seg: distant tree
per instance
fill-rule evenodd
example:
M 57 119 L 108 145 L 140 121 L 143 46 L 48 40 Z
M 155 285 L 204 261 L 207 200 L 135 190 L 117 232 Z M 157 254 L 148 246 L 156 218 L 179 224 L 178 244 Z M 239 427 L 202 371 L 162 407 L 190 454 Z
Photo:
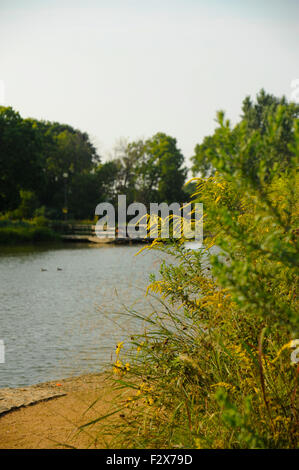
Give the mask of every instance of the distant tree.
M 38 129 L 32 127 L 31 123 L 22 119 L 20 115 L 10 107 L 6 107 L 0 106 L 0 211 L 14 210 L 20 203 L 20 190 L 30 190 L 38 192 L 42 186 L 42 140 Z
M 68 130 L 64 130 L 54 136 L 55 146 L 48 156 L 46 162 L 47 170 L 51 172 L 60 178 L 65 173 L 73 174 L 74 175 L 91 171 L 100 160 L 99 156 L 98 156 L 94 147 L 89 140 L 88 135 L 79 131 L 71 132 Z
M 157 197 L 159 202 L 183 202 L 184 197 L 183 186 L 185 182 L 187 173 L 187 169 L 183 166 L 184 162 L 184 156 L 178 148 L 176 139 L 163 133 L 157 133 L 150 139 L 146 141 L 146 150 L 150 156 L 150 161 L 149 170 L 145 168 L 145 172 L 149 171 L 156 179 L 155 184 L 157 191 Z
M 103 164 L 94 146 L 86 133 L 65 124 L 28 118 L 24 119 L 11 108 L 0 107 L 0 212 L 17 211 L 21 217 L 31 217 L 33 211 L 43 206 L 43 213 L 52 218 L 62 218 L 67 208 L 69 217 L 82 219 L 93 217 L 95 207 L 99 202 L 108 201 L 115 203 L 118 194 L 126 194 L 128 204 L 134 201 L 140 201 L 147 205 L 151 202 L 183 202 L 186 198 L 183 188 L 187 172 L 184 166 L 184 158 L 177 146 L 176 139 L 163 133 L 157 133 L 150 139 L 131 142 L 121 141 L 115 150 L 115 158 Z
M 100 162 L 100 157 L 90 140 L 87 134 L 75 129 L 70 126 L 54 122 L 42 121 L 35 121 L 35 125 L 38 127 L 44 138 L 44 153 L 43 170 L 45 177 L 45 182 L 42 189 L 40 198 L 41 202 L 49 208 L 52 215 L 56 218 L 62 217 L 62 210 L 65 204 L 65 197 L 70 207 L 67 208 L 72 212 L 68 215 L 84 219 L 83 208 L 89 207 L 88 200 L 90 196 L 91 187 L 94 187 L 94 177 L 88 175 L 92 173 Z M 81 207 L 74 209 L 74 203 L 75 199 Z M 77 195 L 85 193 L 84 201 Z M 83 188 L 86 183 L 89 188 Z M 89 215 L 91 211 L 86 209 Z
M 104 201 L 107 202 L 116 203 L 116 200 L 118 192 L 118 182 L 119 174 L 121 167 L 119 160 L 111 160 L 99 165 L 98 166 L 95 171 L 97 178 L 98 183 L 101 190 L 101 193 L 97 195 L 97 203 Z
M 213 135 L 204 137 L 202 144 L 196 144 L 194 151 L 194 156 L 191 157 L 192 164 L 192 171 L 194 175 L 200 173 L 202 177 L 206 177 L 210 176 L 214 174 L 215 170 L 211 162 L 213 157 L 217 152 L 217 129 Z
M 138 176 L 140 159 L 142 158 L 143 149 L 144 145 L 142 141 L 140 141 L 129 143 L 122 138 L 118 143 L 114 150 L 115 152 L 116 158 L 114 162 L 117 168 L 116 190 L 120 194 L 125 194 L 127 197 L 127 201 L 129 204 L 138 198 L 136 191 L 136 184 Z
M 95 214 L 95 207 L 101 202 L 110 202 L 114 204 L 117 203 L 116 197 L 117 197 L 116 183 L 119 170 L 118 162 L 109 161 L 102 164 L 100 164 L 91 172 L 79 173 L 73 176 L 71 182 L 68 192 L 68 201 L 69 217 L 77 219 L 85 219 L 83 218 L 93 219 Z
M 241 120 L 235 127 L 230 130 L 231 137 L 234 141 L 234 145 L 241 151 L 244 141 L 239 139 L 240 133 L 240 129 L 242 129 L 242 139 L 245 133 L 252 141 L 259 135 L 267 135 L 271 141 L 272 152 L 268 159 L 268 165 L 273 166 L 275 162 L 279 164 L 282 169 L 288 167 L 292 153 L 290 146 L 294 140 L 294 122 L 299 116 L 299 105 L 287 101 L 285 97 L 279 98 L 267 93 L 262 89 L 257 95 L 255 103 L 248 95 L 243 102 Z M 191 159 L 192 163 L 192 171 L 194 175 L 199 174 L 204 177 L 212 175 L 216 172 L 212 162 L 219 152 L 222 141 L 222 131 L 218 126 L 212 136 L 205 137 L 202 144 L 197 144 L 195 148 L 194 155 Z M 247 166 L 249 170 L 254 166 L 256 167 L 259 163 L 259 150 L 252 144 L 250 158 L 248 154 Z M 272 122 L 275 122 L 275 132 L 273 135 L 273 129 Z M 220 112 L 218 117 L 224 114 Z M 283 158 L 283 162 L 279 161 Z
M 68 193 L 67 197 L 68 213 L 68 217 L 74 219 L 93 219 L 95 208 L 98 202 L 100 189 L 96 173 L 79 173 L 72 176 L 70 187 L 67 189 Z
M 157 133 L 152 138 L 145 140 L 140 139 L 129 143 L 122 141 L 116 152 L 117 157 L 114 161 L 118 167 L 116 187 L 119 193 L 127 195 L 127 203 L 135 201 L 143 202 L 145 204 L 152 202 L 166 202 L 183 201 L 184 197 L 183 187 L 186 177 L 187 171 L 184 165 L 184 157 L 177 147 L 176 139 L 169 136 L 163 133 Z
M 254 104 L 248 95 L 243 102 L 241 119 L 246 125 L 248 133 L 258 132 L 262 135 L 269 134 L 269 129 L 271 129 L 272 123 L 276 121 L 275 133 L 272 132 L 272 149 L 271 164 L 278 162 L 284 168 L 288 167 L 292 153 L 290 145 L 294 140 L 294 122 L 299 116 L 299 105 L 288 101 L 285 97 L 279 98 L 267 93 L 262 89 L 256 98 L 256 102 Z M 256 154 L 254 159 L 259 157 Z M 283 158 L 284 162 L 279 161 Z

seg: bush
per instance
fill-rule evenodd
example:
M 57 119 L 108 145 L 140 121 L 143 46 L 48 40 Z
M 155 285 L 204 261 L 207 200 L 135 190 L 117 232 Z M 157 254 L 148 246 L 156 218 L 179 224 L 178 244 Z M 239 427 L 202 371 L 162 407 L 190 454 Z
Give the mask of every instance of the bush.
M 150 249 L 162 250 L 175 258 L 173 263 L 161 263 L 161 279 L 152 278 L 148 292 L 160 296 L 161 309 L 148 316 L 135 312 L 130 313 L 145 322 L 144 332 L 129 339 L 126 353 L 122 355 L 122 341 L 117 347 L 113 369 L 116 376 L 115 385 L 124 392 L 112 412 L 118 413 L 122 409 L 123 423 L 115 440 L 110 443 L 111 447 L 192 448 L 296 448 L 299 442 L 298 411 L 298 380 L 299 368 L 290 356 L 299 334 L 298 303 L 298 235 L 296 228 L 298 213 L 298 177 L 296 171 L 298 164 L 299 124 L 295 122 L 295 140 L 288 168 L 268 167 L 267 163 L 281 118 L 278 113 L 277 120 L 269 121 L 267 134 L 244 135 L 240 127 L 238 138 L 240 145 L 236 146 L 229 127 L 222 117 L 220 123 L 221 145 L 212 164 L 218 171 L 215 176 L 205 179 L 198 179 L 195 197 L 204 204 L 204 229 L 213 235 L 200 250 L 184 249 L 183 240 L 171 246 L 155 242 Z M 261 158 L 256 162 L 254 171 L 249 170 L 246 160 L 259 150 Z M 236 153 L 236 148 L 242 148 L 242 154 Z
M 29 225 L 13 225 L 0 228 L 0 243 L 5 244 L 11 244 L 27 242 L 36 242 L 57 240 L 59 239 L 58 235 L 47 227 Z
M 38 215 L 40 216 L 35 216 L 32 220 L 32 224 L 33 224 L 40 227 L 47 227 L 49 224 L 49 220 L 44 216 L 42 215 Z
M 23 219 L 21 218 L 28 219 L 32 217 L 33 217 L 34 212 L 37 208 L 38 206 L 38 202 L 37 197 L 34 192 L 25 190 L 20 190 L 20 197 L 21 201 L 19 206 L 14 212 L 16 218 Z

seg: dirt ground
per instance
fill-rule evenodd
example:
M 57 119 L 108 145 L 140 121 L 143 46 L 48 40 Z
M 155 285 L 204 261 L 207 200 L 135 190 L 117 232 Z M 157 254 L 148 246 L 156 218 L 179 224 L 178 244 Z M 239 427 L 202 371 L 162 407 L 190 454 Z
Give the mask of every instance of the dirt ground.
M 40 385 L 48 390 L 54 389 L 65 395 L 38 402 L 29 406 L 24 406 L 0 415 L 0 449 L 36 449 L 41 448 L 45 449 L 74 447 L 79 448 L 109 448 L 112 437 L 103 433 L 98 423 L 78 433 L 78 427 L 110 412 L 117 392 L 112 389 L 110 380 L 104 374 L 91 374 L 55 382 Z M 121 419 L 118 414 L 111 418 L 117 429 L 117 421 Z M 90 407 L 96 401 L 95 406 Z

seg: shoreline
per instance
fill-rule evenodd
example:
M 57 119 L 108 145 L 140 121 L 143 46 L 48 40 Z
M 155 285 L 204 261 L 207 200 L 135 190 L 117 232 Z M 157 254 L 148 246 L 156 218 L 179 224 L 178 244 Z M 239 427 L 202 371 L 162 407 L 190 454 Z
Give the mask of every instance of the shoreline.
M 25 387 L 0 389 L 0 405 L 2 409 L 0 413 L 0 449 L 43 449 L 66 448 L 105 448 L 114 437 L 113 435 L 104 433 L 100 423 L 95 424 L 82 431 L 79 427 L 108 413 L 114 405 L 118 392 L 113 389 L 113 384 L 107 372 L 80 375 L 60 380 L 41 383 Z M 122 418 L 116 415 L 107 419 L 116 424 Z
M 73 391 L 85 384 L 94 384 L 97 380 L 100 382 L 107 378 L 107 373 L 103 372 L 97 373 L 83 374 L 76 376 L 39 383 L 27 386 L 17 387 L 6 387 L 0 388 L 0 417 L 10 412 L 26 406 L 31 406 L 37 403 L 59 397 L 66 396 L 68 392 Z

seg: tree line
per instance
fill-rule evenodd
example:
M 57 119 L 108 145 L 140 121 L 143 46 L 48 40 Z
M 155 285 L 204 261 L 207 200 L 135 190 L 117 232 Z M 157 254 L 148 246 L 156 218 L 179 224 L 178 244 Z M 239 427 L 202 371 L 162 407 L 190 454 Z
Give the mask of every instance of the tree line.
M 12 218 L 29 218 L 36 214 L 40 214 L 52 219 L 60 219 L 67 213 L 68 217 L 76 219 L 93 218 L 96 205 L 102 201 L 114 202 L 118 194 L 126 194 L 128 203 L 136 201 L 145 203 L 183 201 L 185 196 L 183 189 L 187 173 L 183 155 L 177 146 L 176 139 L 163 133 L 157 133 L 152 138 L 128 143 L 123 141 L 117 146 L 115 158 L 104 162 L 86 133 L 64 124 L 33 119 L 23 119 L 20 114 L 10 107 L 0 107 L 0 212 L 10 214 Z
M 254 102 L 249 95 L 243 100 L 240 121 L 232 127 L 230 121 L 226 119 L 223 110 L 217 113 L 217 120 L 218 125 L 211 136 L 206 136 L 201 143 L 195 146 L 194 154 L 191 159 L 192 163 L 192 171 L 194 175 L 199 174 L 204 177 L 213 176 L 221 160 L 219 156 L 224 154 L 228 150 L 225 146 L 223 136 L 225 130 L 229 130 L 230 139 L 233 144 L 235 157 L 232 153 L 229 165 L 231 172 L 236 171 L 235 166 L 242 161 L 243 169 L 252 174 L 256 174 L 261 163 L 266 167 L 268 175 L 275 168 L 279 166 L 280 170 L 284 171 L 288 168 L 294 153 L 295 138 L 294 129 L 295 123 L 299 116 L 299 105 L 288 101 L 286 97 L 278 98 L 262 89 L 257 95 Z M 250 139 L 250 148 L 246 153 L 246 158 L 241 159 L 244 154 L 244 140 Z M 272 150 L 269 152 L 269 145 Z M 271 125 L 275 120 L 275 125 Z
M 148 139 L 141 139 L 130 142 L 121 141 L 115 151 L 115 156 L 108 161 L 103 162 L 88 134 L 65 124 L 21 117 L 12 107 L 0 107 L 0 213 L 8 214 L 10 218 L 19 219 L 42 215 L 50 219 L 70 218 L 75 219 L 93 219 L 96 205 L 103 201 L 115 203 L 118 194 L 126 194 L 128 204 L 135 201 L 141 202 L 147 205 L 151 202 L 185 202 L 192 192 L 192 185 L 184 186 L 187 176 L 187 170 L 184 157 L 178 146 L 175 138 L 160 132 Z M 293 152 L 294 140 L 294 123 L 299 115 L 299 105 L 288 102 L 285 97 L 279 98 L 260 90 L 254 103 L 249 96 L 243 102 L 241 119 L 233 128 L 224 117 L 224 113 L 218 112 L 219 125 L 211 136 L 206 136 L 201 143 L 196 145 L 191 159 L 193 175 L 212 176 L 215 172 L 215 162 L 221 153 L 226 151 L 223 144 L 223 126 L 230 129 L 230 136 L 237 154 L 242 156 L 242 144 L 245 136 L 251 136 L 251 147 L 242 161 L 243 169 L 254 175 L 261 161 L 265 166 L 269 177 L 272 168 L 279 163 L 281 168 L 287 168 Z M 271 153 L 261 156 L 270 147 L 258 145 L 260 134 L 271 142 Z M 272 136 L 268 134 L 269 124 L 278 114 L 277 124 L 278 130 Z M 232 154 L 231 171 L 235 171 L 235 162 Z

